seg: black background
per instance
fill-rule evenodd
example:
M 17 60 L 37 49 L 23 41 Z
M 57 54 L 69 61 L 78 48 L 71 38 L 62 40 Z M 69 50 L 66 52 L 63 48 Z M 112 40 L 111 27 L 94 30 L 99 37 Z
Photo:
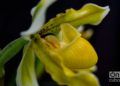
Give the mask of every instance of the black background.
M 78 9 L 84 5 L 86 3 L 95 3 L 101 6 L 104 6 L 109 5 L 111 10 L 107 17 L 104 20 L 100 25 L 96 26 L 86 25 L 86 28 L 93 28 L 95 32 L 93 36 L 90 41 L 96 50 L 98 54 L 99 58 L 98 66 L 98 70 L 95 74 L 99 77 L 101 85 L 102 86 L 120 86 L 119 83 L 114 82 L 116 83 L 109 82 L 109 71 L 120 71 L 120 67 L 119 64 L 120 62 L 119 57 L 120 57 L 118 48 L 119 48 L 118 44 L 120 43 L 118 41 L 120 37 L 118 36 L 119 32 L 120 19 L 120 15 L 119 10 L 120 12 L 119 0 L 59 0 L 49 8 L 47 12 L 47 16 L 46 20 L 48 21 L 49 19 L 53 17 L 58 13 L 63 12 L 68 8 L 73 8 Z M 0 3 L 0 48 L 2 48 L 11 41 L 19 37 L 21 31 L 28 29 L 31 23 L 31 17 L 30 12 L 31 8 L 37 4 L 38 0 L 1 0 Z M 22 53 L 21 51 L 19 54 L 14 57 L 16 58 L 11 59 L 5 66 L 6 73 L 5 78 L 5 86 L 11 86 L 7 84 L 11 81 L 11 77 L 14 77 L 15 71 L 21 59 Z M 41 84 L 39 85 L 44 86 L 58 86 L 51 80 L 50 76 L 45 73 L 42 77 L 43 78 L 39 80 Z

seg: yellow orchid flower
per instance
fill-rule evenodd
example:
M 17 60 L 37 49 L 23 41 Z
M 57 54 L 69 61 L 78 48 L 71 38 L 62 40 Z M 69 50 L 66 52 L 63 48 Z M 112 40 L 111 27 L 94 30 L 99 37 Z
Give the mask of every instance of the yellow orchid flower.
M 93 47 L 92 46 L 88 41 L 81 37 L 81 35 L 74 27 L 69 24 L 61 24 L 61 30 L 59 34 L 60 35 L 55 36 L 53 35 L 49 35 L 44 38 L 42 38 L 38 35 L 34 35 L 35 39 L 33 42 L 33 48 L 35 51 L 40 60 L 45 66 L 46 71 L 47 71 L 56 82 L 61 85 L 76 86 L 99 86 L 99 82 L 97 78 L 89 71 L 84 70 L 81 69 L 85 69 L 89 68 L 95 65 L 96 63 L 98 58 L 96 53 Z M 80 72 L 76 72 L 76 70 L 79 70 L 79 71 Z
M 44 25 L 45 19 L 45 14 L 47 9 L 52 3 L 56 1 L 57 0 L 40 0 L 40 2 L 33 8 L 31 12 L 32 16 L 32 23 L 29 29 L 26 31 L 21 32 L 21 37 L 13 41 L 0 51 L 0 78 L 2 78 L 3 77 L 5 73 L 4 69 L 4 65 L 14 56 L 24 47 L 22 60 L 21 61 L 17 71 L 16 82 L 17 86 L 39 86 L 37 81 L 37 77 L 38 77 L 42 74 L 44 66 L 47 72 L 51 75 L 52 79 L 56 81 L 59 85 L 76 86 L 100 86 L 99 81 L 95 75 L 92 72 L 96 70 L 96 64 L 98 60 L 98 56 L 97 56 L 96 52 L 92 46 L 86 39 L 90 38 L 93 33 L 93 31 L 89 29 L 89 30 L 81 32 L 81 34 L 79 33 L 80 29 L 77 30 L 78 27 L 86 25 L 86 24 L 97 25 L 101 22 L 108 13 L 110 11 L 109 6 L 103 7 L 90 3 L 84 5 L 81 9 L 77 10 L 73 9 L 74 8 L 69 9 L 64 13 L 60 13 L 46 23 Z

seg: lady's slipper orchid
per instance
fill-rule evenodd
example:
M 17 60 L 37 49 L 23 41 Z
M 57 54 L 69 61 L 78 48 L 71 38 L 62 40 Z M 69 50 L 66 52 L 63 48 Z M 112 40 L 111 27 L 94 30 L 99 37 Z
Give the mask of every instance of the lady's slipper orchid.
M 36 38 L 33 43 L 34 46 L 33 47 L 35 51 L 35 52 L 41 61 L 45 66 L 47 72 L 50 73 L 50 74 L 54 80 L 58 82 L 59 84 L 73 86 L 93 86 L 99 86 L 99 84 L 97 78 L 89 72 L 84 70 L 82 70 L 79 72 L 75 72 L 75 70 L 84 69 L 90 68 L 91 67 L 95 65 L 97 61 L 97 55 L 95 51 L 91 45 L 88 41 L 81 37 L 80 33 L 78 32 L 77 31 L 74 27 L 69 24 L 62 24 L 61 26 L 61 30 L 58 36 L 49 35 L 44 38 L 42 38 L 38 35 L 35 35 L 35 39 Z M 84 81 L 81 80 L 83 79 Z
M 45 20 L 45 14 L 47 9 L 52 3 L 56 1 L 57 0 L 41 0 L 36 7 L 33 8 L 31 12 L 33 20 L 29 30 L 22 32 L 20 38 L 14 41 L 9 44 L 3 49 L 0 52 L 0 78 L 4 76 L 4 64 L 14 56 L 24 47 L 23 56 L 22 61 L 21 61 L 17 71 L 17 76 L 16 80 L 17 86 L 38 86 L 37 80 L 36 77 L 36 70 L 39 76 L 39 74 L 42 69 L 43 72 L 43 67 L 45 67 L 45 69 L 51 76 L 59 85 L 76 86 L 99 86 L 99 82 L 95 75 L 90 72 L 92 72 L 96 70 L 96 66 L 94 65 L 98 62 L 98 57 L 94 49 L 90 43 L 85 39 L 83 37 L 87 38 L 91 37 L 92 33 L 92 31 L 83 31 L 80 35 L 79 30 L 75 29 L 86 24 L 97 25 L 99 24 L 108 13 L 109 11 L 109 7 L 101 7 L 97 5 L 90 3 L 89 3 L 84 6 L 79 10 L 69 9 L 64 13 L 62 13 L 58 14 L 55 18 L 50 19 L 46 24 L 44 24 Z M 35 59 L 36 61 L 35 55 L 37 56 L 40 61 L 37 65 L 39 68 L 35 68 Z

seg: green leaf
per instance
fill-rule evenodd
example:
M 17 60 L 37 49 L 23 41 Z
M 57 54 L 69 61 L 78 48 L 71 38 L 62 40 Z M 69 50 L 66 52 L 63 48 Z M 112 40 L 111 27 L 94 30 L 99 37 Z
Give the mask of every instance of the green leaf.
M 60 30 L 59 26 L 61 25 L 59 24 L 65 23 L 69 23 L 75 27 L 79 27 L 81 25 L 89 24 L 94 25 L 98 25 L 100 22 L 101 24 L 101 22 L 108 13 L 110 9 L 109 8 L 108 6 L 104 7 L 99 6 L 91 3 L 88 3 L 79 10 L 75 10 L 71 8 L 71 9 L 66 10 L 66 13 L 62 13 L 58 14 L 55 18 L 50 19 L 42 28 L 40 32 L 41 35 L 45 35 L 50 33 L 55 34 L 57 34 Z
M 38 86 L 38 85 L 35 72 L 35 58 L 33 49 L 30 47 L 32 46 L 31 43 L 27 45 L 26 45 L 23 52 L 23 57 L 21 62 L 18 68 L 17 72 L 16 83 L 17 81 L 17 86 Z
M 28 43 L 28 41 L 22 38 L 19 38 L 9 43 L 6 47 L 1 50 L 0 55 L 0 76 L 1 78 L 4 74 L 4 68 L 3 68 L 5 63 L 7 62 L 13 57 L 22 49 L 24 45 Z

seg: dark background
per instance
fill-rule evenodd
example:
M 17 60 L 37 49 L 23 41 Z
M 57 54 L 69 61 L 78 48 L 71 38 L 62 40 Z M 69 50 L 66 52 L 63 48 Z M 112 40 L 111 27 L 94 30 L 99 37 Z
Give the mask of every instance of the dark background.
M 86 25 L 86 28 L 93 28 L 95 32 L 93 36 L 90 41 L 96 50 L 98 54 L 99 58 L 98 66 L 98 70 L 95 74 L 99 77 L 101 85 L 102 86 L 120 86 L 119 83 L 113 82 L 115 83 L 109 82 L 109 71 L 120 71 L 120 67 L 119 65 L 120 61 L 119 59 L 120 57 L 118 49 L 119 48 L 118 44 L 119 44 L 118 40 L 119 38 L 118 34 L 119 34 L 120 17 L 119 14 L 120 16 L 119 10 L 120 12 L 119 0 L 59 0 L 49 8 L 47 12 L 47 21 L 51 18 L 55 16 L 57 13 L 64 12 L 65 9 L 73 7 L 73 8 L 78 9 L 84 5 L 86 3 L 95 3 L 101 6 L 104 6 L 109 5 L 111 10 L 109 14 L 100 25 L 96 26 Z M 30 11 L 32 7 L 36 5 L 39 0 L 1 0 L 0 3 L 0 48 L 2 48 L 11 41 L 19 37 L 20 36 L 20 32 L 25 30 L 28 29 L 31 23 L 31 18 Z M 15 72 L 18 65 L 21 59 L 22 53 L 21 51 L 19 54 L 14 57 L 16 58 L 11 59 L 5 66 L 6 73 L 5 78 L 5 86 L 10 86 L 10 83 L 9 83 L 12 79 L 10 78 L 14 77 Z M 57 86 L 51 79 L 49 75 L 45 73 L 42 77 L 43 78 L 39 80 L 41 84 L 39 85 L 44 86 Z

